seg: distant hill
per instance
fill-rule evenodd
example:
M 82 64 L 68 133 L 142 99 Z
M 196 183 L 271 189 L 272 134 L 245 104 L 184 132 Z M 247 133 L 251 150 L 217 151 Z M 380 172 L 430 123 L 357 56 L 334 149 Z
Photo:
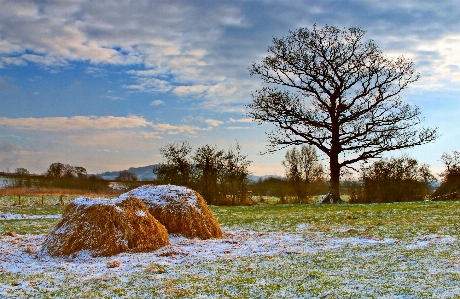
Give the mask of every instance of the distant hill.
M 138 177 L 139 180 L 152 180 L 156 179 L 156 175 L 153 172 L 153 167 L 154 167 L 160 164 L 153 164 L 155 165 L 151 165 L 140 167 L 130 167 L 127 171 L 135 173 Z M 114 180 L 119 174 L 120 171 L 109 171 L 97 174 L 97 176 L 99 176 L 106 180 Z M 248 178 L 250 182 L 256 182 L 260 179 L 264 180 L 265 179 L 272 177 L 278 178 L 282 178 L 281 176 L 273 175 L 269 175 L 259 176 L 249 175 Z
M 269 178 L 276 178 L 280 179 L 284 178 L 282 176 L 274 175 L 265 175 L 261 176 L 249 175 L 248 178 L 251 183 L 255 183 L 259 181 L 260 180 L 265 180 Z
M 140 167 L 130 167 L 127 171 L 135 173 L 138 177 L 139 180 L 151 180 L 156 179 L 156 175 L 153 172 L 153 167 L 159 164 L 154 164 L 156 165 L 151 165 Z M 98 174 L 97 175 L 107 180 L 114 180 L 119 174 L 120 171 L 109 171 Z

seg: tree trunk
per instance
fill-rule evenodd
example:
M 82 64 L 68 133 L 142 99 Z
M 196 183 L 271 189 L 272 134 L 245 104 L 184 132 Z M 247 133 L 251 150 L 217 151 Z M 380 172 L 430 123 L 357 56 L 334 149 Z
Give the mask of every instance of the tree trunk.
M 335 114 L 335 99 L 332 103 L 334 114 L 333 112 L 331 116 L 332 124 L 332 129 L 330 159 L 330 187 L 331 203 L 337 203 L 341 201 L 340 196 L 340 174 L 339 155 L 341 150 L 341 146 L 339 140 L 340 133 L 339 132 L 339 126 L 337 118 Z
M 340 195 L 340 167 L 338 161 L 338 155 L 335 157 L 331 157 L 330 160 L 330 188 L 331 202 L 333 203 L 337 203 L 341 202 Z
M 340 168 L 338 160 L 338 155 L 335 155 L 335 157 L 331 155 L 330 160 L 330 190 L 328 194 L 320 201 L 317 203 L 320 204 L 343 203 L 345 202 L 340 199 Z
M 329 159 L 330 157 L 330 203 L 344 203 L 340 198 L 340 172 L 339 155 L 341 151 L 341 146 L 339 140 L 339 126 L 336 118 L 332 116 L 332 128 L 331 149 Z

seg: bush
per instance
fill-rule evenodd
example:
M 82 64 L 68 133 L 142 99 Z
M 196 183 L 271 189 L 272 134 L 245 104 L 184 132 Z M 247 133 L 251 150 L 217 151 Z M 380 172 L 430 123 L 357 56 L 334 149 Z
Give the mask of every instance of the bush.
M 452 155 L 444 153 L 441 158 L 445 166 L 444 172 L 440 175 L 442 179 L 440 186 L 436 190 L 433 195 L 433 200 L 442 200 L 447 199 L 452 200 L 452 199 L 456 200 L 460 199 L 460 152 L 454 151 Z
M 362 184 L 361 188 L 357 188 L 358 192 L 352 199 L 352 203 L 375 203 L 396 202 L 423 201 L 430 192 L 430 185 L 436 180 L 429 170 L 427 165 L 423 164 L 419 165 L 416 160 L 407 156 L 403 156 L 398 158 L 382 159 L 373 163 L 369 167 L 361 166 L 361 174 Z

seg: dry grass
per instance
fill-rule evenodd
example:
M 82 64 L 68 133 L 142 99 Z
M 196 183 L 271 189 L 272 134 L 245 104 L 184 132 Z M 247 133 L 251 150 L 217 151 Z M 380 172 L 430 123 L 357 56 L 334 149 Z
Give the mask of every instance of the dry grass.
M 218 238 L 222 238 L 222 231 L 218 222 L 210 209 L 201 195 L 197 192 L 187 188 L 170 185 L 154 186 L 141 186 L 121 196 L 136 196 L 146 204 L 150 213 L 161 223 L 166 227 L 168 233 L 180 235 L 190 238 L 197 237 L 203 239 Z
M 61 196 L 59 195 L 68 196 L 82 196 L 90 194 L 95 195 L 107 197 L 112 197 L 120 195 L 123 191 L 116 190 L 112 190 L 108 189 L 97 192 L 91 192 L 87 190 L 83 189 L 74 189 L 52 188 L 36 188 L 32 189 L 26 188 L 4 188 L 0 190 L 0 196 Z
M 107 262 L 107 268 L 115 268 L 120 266 L 121 264 L 121 262 L 116 260 L 112 261 Z
M 92 256 L 108 256 L 127 251 L 136 252 L 145 252 L 152 251 L 169 244 L 168 234 L 164 226 L 157 221 L 148 211 L 144 203 L 135 198 L 129 197 L 123 200 L 111 201 L 112 200 L 94 199 L 98 203 L 90 204 L 92 199 L 80 198 L 68 205 L 63 214 L 62 219 L 54 228 L 43 243 L 40 254 L 47 254 L 53 256 L 66 256 L 84 250 L 89 250 Z

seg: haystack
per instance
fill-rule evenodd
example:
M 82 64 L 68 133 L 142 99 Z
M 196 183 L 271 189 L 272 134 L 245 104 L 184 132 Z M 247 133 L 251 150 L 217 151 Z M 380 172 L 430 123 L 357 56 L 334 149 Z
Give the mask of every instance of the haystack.
M 49 234 L 42 245 L 40 255 L 61 256 L 69 255 L 81 251 L 87 251 L 93 256 L 108 256 L 128 251 L 133 252 L 145 252 L 152 251 L 169 244 L 169 239 L 167 231 L 164 226 L 155 219 L 149 212 L 145 204 L 137 198 L 129 197 L 114 199 L 92 198 L 81 197 L 76 199 L 66 207 L 61 220 Z
M 170 234 L 176 234 L 191 238 L 197 237 L 203 239 L 218 238 L 222 238 L 222 231 L 217 220 L 201 195 L 197 192 L 185 187 L 170 185 L 162 185 L 158 186 L 146 185 L 122 194 L 119 198 L 125 198 L 131 196 L 138 198 L 144 202 L 152 215 L 161 223 L 164 225 Z

